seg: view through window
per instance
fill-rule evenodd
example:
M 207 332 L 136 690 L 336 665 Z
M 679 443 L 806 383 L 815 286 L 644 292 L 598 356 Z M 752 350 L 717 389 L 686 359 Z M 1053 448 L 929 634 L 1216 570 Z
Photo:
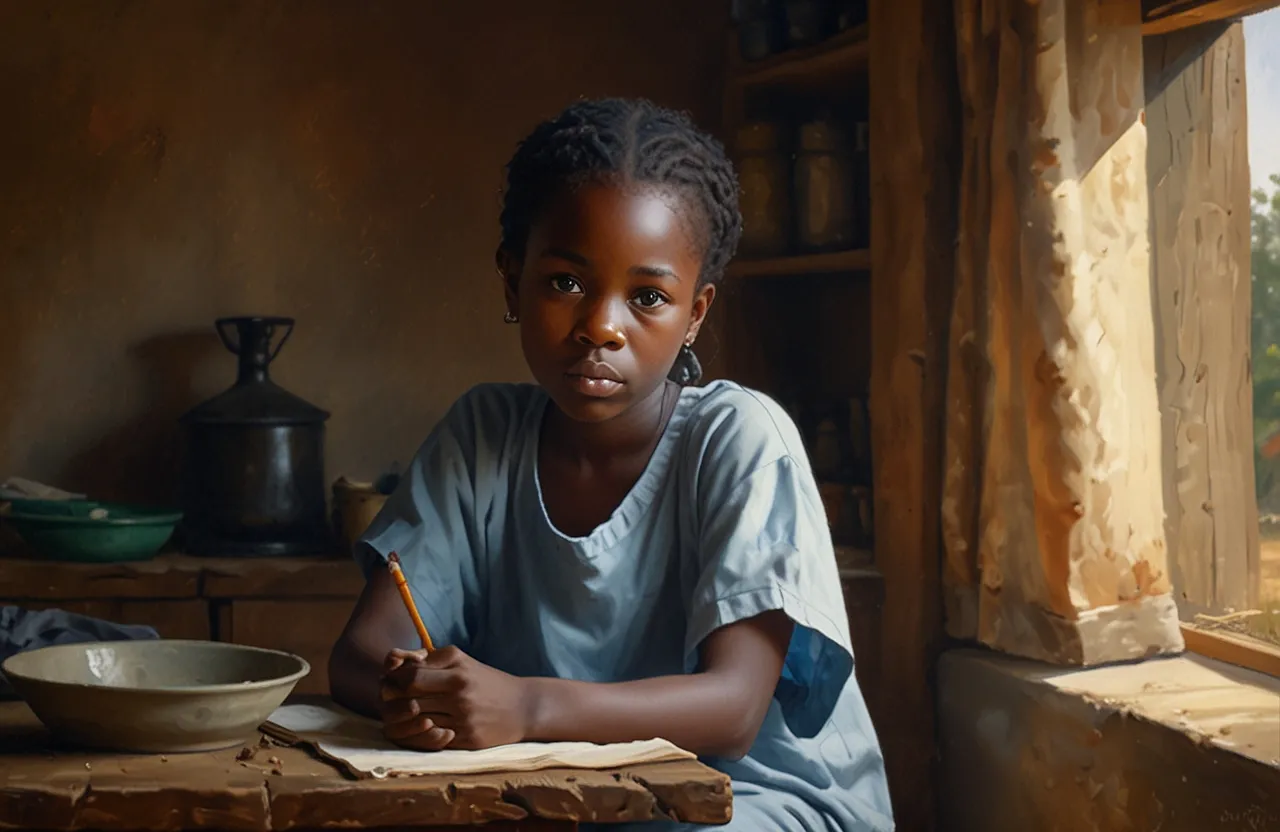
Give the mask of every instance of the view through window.
M 1229 616 L 1238 616 L 1240 628 L 1280 645 L 1280 7 L 1245 18 L 1244 24 L 1250 177 L 1253 190 L 1252 233 L 1252 361 L 1254 392 L 1255 466 L 1261 549 L 1258 599 L 1252 610 L 1226 611 Z

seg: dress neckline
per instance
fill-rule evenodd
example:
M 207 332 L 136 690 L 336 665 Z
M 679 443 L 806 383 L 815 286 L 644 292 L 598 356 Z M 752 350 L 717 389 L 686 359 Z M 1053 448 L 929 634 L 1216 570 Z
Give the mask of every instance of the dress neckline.
M 542 521 L 551 534 L 563 542 L 591 556 L 610 549 L 629 532 L 644 515 L 663 486 L 677 443 L 689 414 L 698 397 L 694 387 L 681 387 L 674 407 L 661 436 L 640 476 L 607 520 L 582 537 L 564 534 L 552 521 L 546 509 L 538 464 L 543 422 L 550 399 L 540 387 L 533 400 L 525 427 L 530 433 L 526 444 L 526 463 L 531 474 Z

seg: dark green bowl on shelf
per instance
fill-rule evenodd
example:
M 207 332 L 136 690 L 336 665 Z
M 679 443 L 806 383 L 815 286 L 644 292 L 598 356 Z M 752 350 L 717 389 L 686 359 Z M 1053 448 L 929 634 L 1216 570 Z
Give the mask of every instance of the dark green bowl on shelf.
M 49 499 L 20 499 L 0 500 L 0 507 L 8 507 L 0 511 L 0 517 L 5 516 L 10 512 L 23 515 L 88 516 L 94 509 L 102 506 L 101 502 L 82 499 L 53 500 Z
M 38 556 L 51 560 L 83 562 L 120 562 L 146 560 L 154 557 L 171 536 L 183 514 L 170 510 L 84 500 L 53 501 L 39 500 L 11 500 L 5 513 L 0 515 Z

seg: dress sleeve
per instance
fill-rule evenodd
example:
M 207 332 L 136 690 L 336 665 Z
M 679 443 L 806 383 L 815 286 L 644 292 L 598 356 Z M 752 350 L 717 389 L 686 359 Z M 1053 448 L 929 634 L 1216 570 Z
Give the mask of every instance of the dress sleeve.
M 796 624 L 775 694 L 789 728 L 799 737 L 812 737 L 823 727 L 854 669 L 848 625 L 828 524 L 816 485 L 792 423 L 781 409 L 756 407 L 743 408 L 728 421 L 731 429 L 718 431 L 722 438 L 709 440 L 701 455 L 698 491 L 697 579 L 688 611 L 687 652 L 693 661 L 702 642 L 715 629 L 773 610 L 783 610 Z
M 458 401 L 423 442 L 399 484 L 356 545 L 354 555 L 366 578 L 386 565 L 390 552 L 397 552 L 418 609 L 436 647 L 451 644 L 468 651 L 479 613 L 478 604 L 482 594 L 483 537 L 478 533 L 476 487 L 479 439 L 469 394 Z

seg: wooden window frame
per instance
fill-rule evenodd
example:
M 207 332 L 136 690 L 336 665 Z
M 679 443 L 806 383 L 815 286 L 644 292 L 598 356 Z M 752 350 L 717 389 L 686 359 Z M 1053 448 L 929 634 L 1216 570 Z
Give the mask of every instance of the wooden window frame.
M 1280 647 L 1245 634 L 1196 624 L 1196 614 L 1253 607 L 1258 595 L 1261 568 L 1252 446 L 1252 395 L 1230 397 L 1225 384 L 1202 386 L 1201 378 L 1235 378 L 1249 371 L 1248 323 L 1252 312 L 1248 279 L 1224 295 L 1225 276 L 1250 274 L 1251 239 L 1244 37 L 1238 17 L 1280 5 L 1280 0 L 1197 2 L 1154 0 L 1143 8 L 1162 6 L 1169 12 L 1155 28 L 1148 17 L 1144 30 L 1151 219 L 1153 296 L 1159 298 L 1156 307 L 1157 368 L 1164 435 L 1164 471 L 1168 545 L 1186 650 L 1280 678 Z M 1187 426 L 1207 431 L 1210 411 L 1226 432 L 1242 430 L 1247 422 L 1248 450 L 1245 454 L 1228 439 L 1208 437 L 1199 445 L 1188 438 Z M 1178 235 L 1191 222 L 1206 237 L 1197 253 Z M 1233 343 L 1214 352 L 1201 346 L 1212 338 L 1238 338 L 1242 322 L 1244 345 Z M 1227 220 L 1215 222 L 1202 214 L 1208 204 Z M 1206 495 L 1227 495 L 1224 499 L 1199 501 Z M 1231 465 L 1231 452 L 1238 452 L 1239 464 Z
M 1143 0 L 1143 35 L 1163 34 L 1212 22 L 1237 19 L 1269 9 L 1280 5 L 1280 0 Z
M 1271 676 L 1280 677 L 1280 649 L 1266 642 L 1244 635 L 1233 632 L 1208 630 L 1184 623 L 1181 627 L 1187 650 L 1212 659 L 1242 667 Z

